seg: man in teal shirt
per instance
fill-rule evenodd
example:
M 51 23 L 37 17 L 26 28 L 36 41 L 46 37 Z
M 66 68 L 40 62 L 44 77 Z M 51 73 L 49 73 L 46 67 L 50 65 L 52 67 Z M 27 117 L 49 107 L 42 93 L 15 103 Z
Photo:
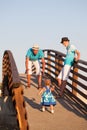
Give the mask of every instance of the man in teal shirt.
M 70 42 L 68 41 L 70 41 L 67 37 L 63 37 L 61 40 L 61 43 L 66 47 L 67 53 L 64 61 L 64 65 L 61 71 L 58 76 L 58 85 L 60 88 L 60 92 L 59 96 L 62 97 L 64 90 L 66 86 L 67 81 L 69 74 L 70 71 L 72 66 L 73 66 L 74 62 L 74 61 L 78 61 L 80 57 L 80 52 L 76 49 L 74 45 L 70 44 Z
M 44 54 L 42 50 L 38 48 L 40 47 L 36 44 L 34 44 L 33 47 L 28 50 L 26 56 L 26 66 L 27 80 L 28 85 L 26 86 L 30 87 L 30 81 L 32 72 L 33 74 L 32 69 L 33 64 L 36 70 L 36 75 L 38 75 L 38 88 L 42 87 L 41 86 L 41 81 L 43 72 L 44 74 L 45 69 L 45 65 Z M 41 74 L 40 64 L 40 60 L 39 62 L 40 58 L 42 62 L 42 72 Z

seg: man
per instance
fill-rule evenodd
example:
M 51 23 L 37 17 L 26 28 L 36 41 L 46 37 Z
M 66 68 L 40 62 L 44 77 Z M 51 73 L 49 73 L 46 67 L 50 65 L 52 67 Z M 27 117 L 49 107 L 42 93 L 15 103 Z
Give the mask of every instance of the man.
M 69 41 L 68 37 L 64 37 L 61 39 L 61 43 L 66 47 L 67 52 L 66 57 L 64 61 L 64 66 L 58 76 L 58 84 L 60 88 L 60 94 L 59 95 L 61 98 L 64 92 L 64 88 L 65 89 L 68 77 L 72 66 L 73 66 L 74 62 L 74 61 L 78 61 L 80 57 L 80 53 L 76 48 L 75 46 L 70 44 L 70 39 Z
M 26 66 L 27 80 L 28 85 L 26 86 L 30 87 L 30 81 L 32 73 L 32 65 L 34 65 L 36 69 L 36 75 L 38 75 L 38 90 L 41 86 L 42 74 L 44 73 L 45 69 L 45 65 L 44 54 L 42 50 L 40 49 L 39 48 L 38 44 L 34 44 L 32 48 L 29 49 L 26 55 Z M 40 60 L 39 62 L 40 58 L 42 62 L 42 72 L 41 74 L 40 64 Z

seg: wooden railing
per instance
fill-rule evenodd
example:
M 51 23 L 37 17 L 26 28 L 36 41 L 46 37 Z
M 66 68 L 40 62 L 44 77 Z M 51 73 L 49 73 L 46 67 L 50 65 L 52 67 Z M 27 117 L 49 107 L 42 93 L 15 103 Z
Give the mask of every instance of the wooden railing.
M 67 82 L 66 90 L 70 96 L 72 96 L 76 102 L 87 110 L 87 62 L 82 60 L 79 60 L 78 63 L 74 63 L 74 65 L 71 69 L 68 81 Z M 50 76 L 52 81 L 55 82 L 56 86 L 56 94 L 58 94 L 57 88 L 58 89 L 59 89 L 57 80 L 57 77 L 63 66 L 63 63 L 66 55 L 60 52 L 52 50 L 50 50 L 46 49 L 48 50 L 43 50 L 44 52 L 46 65 L 45 70 L 45 74 L 49 76 Z
M 2 72 L 2 78 L 3 76 L 2 82 L 3 88 L 2 86 L 3 92 L 4 97 L 6 95 L 5 90 L 6 89 L 7 89 L 9 93 L 9 97 L 10 96 L 12 97 L 12 101 L 14 105 L 16 112 L 17 119 L 18 125 L 20 130 L 29 130 L 28 122 L 27 119 L 27 115 L 25 107 L 25 103 L 23 95 L 23 85 L 21 83 L 17 69 L 14 59 L 12 55 L 11 51 L 7 50 L 6 52 L 5 50 L 3 57 Z

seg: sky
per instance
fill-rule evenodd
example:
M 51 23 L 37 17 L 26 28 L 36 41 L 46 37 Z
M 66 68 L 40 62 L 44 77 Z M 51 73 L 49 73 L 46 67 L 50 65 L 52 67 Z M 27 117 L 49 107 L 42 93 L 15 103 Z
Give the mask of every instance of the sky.
M 27 52 L 28 49 L 32 47 L 34 43 L 38 43 L 41 49 L 52 49 L 57 50 L 61 52 L 66 53 L 66 51 L 65 47 L 60 44 L 61 38 L 65 36 L 69 38 L 71 43 L 74 44 L 81 54 L 81 59 L 87 61 L 87 33 L 87 0 L 0 0 L 0 78 L 2 74 L 2 62 L 3 54 L 5 50 L 10 50 L 12 53 L 14 57 L 18 70 L 19 73 L 24 73 L 25 71 L 25 56 Z

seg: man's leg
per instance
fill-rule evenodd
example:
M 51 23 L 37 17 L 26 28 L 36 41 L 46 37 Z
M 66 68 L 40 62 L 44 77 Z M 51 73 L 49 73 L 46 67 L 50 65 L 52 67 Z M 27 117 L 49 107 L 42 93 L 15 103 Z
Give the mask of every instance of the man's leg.
M 63 74 L 62 79 L 63 79 L 60 87 L 60 94 L 58 95 L 62 96 L 66 87 L 68 76 L 69 78 L 69 74 L 70 72 L 71 66 L 67 65 L 66 65 L 63 67 L 62 76 Z
M 60 94 L 58 94 L 62 97 L 67 83 L 66 79 L 65 81 L 62 81 L 62 83 L 60 87 Z
M 31 88 L 30 87 L 31 78 L 32 70 L 32 62 L 30 61 L 29 60 L 28 65 L 27 78 L 27 87 Z
M 58 78 L 58 86 L 60 87 L 62 83 L 62 80 Z
M 41 85 L 42 79 L 42 75 L 38 75 L 38 89 L 42 87 Z
M 31 75 L 29 74 L 27 74 L 27 87 L 29 87 L 30 89 L 30 87 Z
M 42 76 L 40 68 L 40 63 L 37 59 L 37 61 L 33 62 L 35 66 L 36 70 L 36 75 L 38 75 L 38 88 L 41 88 Z
M 60 87 L 62 83 L 63 75 L 63 69 L 64 69 L 63 67 L 58 76 L 58 86 Z

